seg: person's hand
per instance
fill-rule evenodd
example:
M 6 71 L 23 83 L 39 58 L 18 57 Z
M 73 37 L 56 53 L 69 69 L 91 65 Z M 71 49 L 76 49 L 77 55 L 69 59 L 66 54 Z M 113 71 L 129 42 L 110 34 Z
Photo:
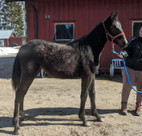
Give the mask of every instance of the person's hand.
M 120 53 L 121 54 L 117 55 L 119 58 L 123 58 L 123 55 Z

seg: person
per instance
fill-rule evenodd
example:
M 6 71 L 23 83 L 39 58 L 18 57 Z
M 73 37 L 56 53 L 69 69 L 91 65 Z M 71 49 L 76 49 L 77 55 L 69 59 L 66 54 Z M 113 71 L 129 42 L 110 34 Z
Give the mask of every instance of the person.
M 139 36 L 137 37 L 132 38 L 128 43 L 126 48 L 123 49 L 120 53 L 120 55 L 117 55 L 121 58 L 124 57 L 126 62 L 126 66 L 129 77 L 129 79 L 132 85 L 135 85 L 137 90 L 140 91 L 142 91 L 142 25 L 139 30 Z M 123 80 L 122 96 L 121 101 L 121 114 L 126 115 L 127 115 L 127 107 L 128 99 L 130 94 L 131 88 L 128 82 L 128 81 L 125 70 L 124 69 Z M 142 99 L 142 93 L 137 93 L 136 96 L 136 102 L 135 115 L 139 116 L 141 115 Z

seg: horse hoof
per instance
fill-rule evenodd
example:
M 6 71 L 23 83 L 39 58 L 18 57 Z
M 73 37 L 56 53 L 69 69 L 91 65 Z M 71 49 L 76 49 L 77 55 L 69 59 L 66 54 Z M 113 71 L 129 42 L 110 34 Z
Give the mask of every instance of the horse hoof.
M 21 121 L 25 121 L 28 120 L 28 116 L 27 115 L 23 117 L 21 117 Z
M 19 135 L 19 129 L 17 130 L 18 129 L 14 129 L 14 135 Z
M 90 124 L 87 122 L 86 122 L 82 124 L 84 125 L 82 126 L 89 127 L 90 127 Z
M 104 121 L 102 118 L 98 118 L 97 121 L 101 122 L 105 122 Z

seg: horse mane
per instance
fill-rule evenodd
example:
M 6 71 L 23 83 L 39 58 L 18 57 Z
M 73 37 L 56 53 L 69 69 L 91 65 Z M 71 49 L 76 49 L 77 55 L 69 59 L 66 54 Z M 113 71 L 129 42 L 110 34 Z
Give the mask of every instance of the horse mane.
M 88 42 L 86 38 L 86 35 L 85 35 L 79 39 L 73 41 L 67 44 L 68 45 L 73 47 L 78 48 L 82 47 L 88 44 Z
M 88 46 L 95 48 L 96 47 L 99 45 L 100 47 L 100 45 L 105 43 L 107 41 L 104 39 L 102 40 L 100 35 L 105 34 L 104 31 L 104 29 L 102 25 L 102 22 L 101 22 L 99 23 L 98 23 L 92 31 L 86 35 L 85 35 L 79 39 L 76 40 L 69 43 L 67 44 L 70 46 L 81 49 L 82 48 L 86 48 Z

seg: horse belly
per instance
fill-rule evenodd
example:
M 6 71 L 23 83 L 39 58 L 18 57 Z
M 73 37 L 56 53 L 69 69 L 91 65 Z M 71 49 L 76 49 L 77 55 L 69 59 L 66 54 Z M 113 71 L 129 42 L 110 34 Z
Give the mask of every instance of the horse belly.
M 48 58 L 44 60 L 44 62 L 43 66 L 48 75 L 56 78 L 79 78 L 80 76 L 79 62 L 78 57 L 77 57 L 73 55 L 69 57 L 54 57 L 56 56 L 49 58 L 48 56 Z

